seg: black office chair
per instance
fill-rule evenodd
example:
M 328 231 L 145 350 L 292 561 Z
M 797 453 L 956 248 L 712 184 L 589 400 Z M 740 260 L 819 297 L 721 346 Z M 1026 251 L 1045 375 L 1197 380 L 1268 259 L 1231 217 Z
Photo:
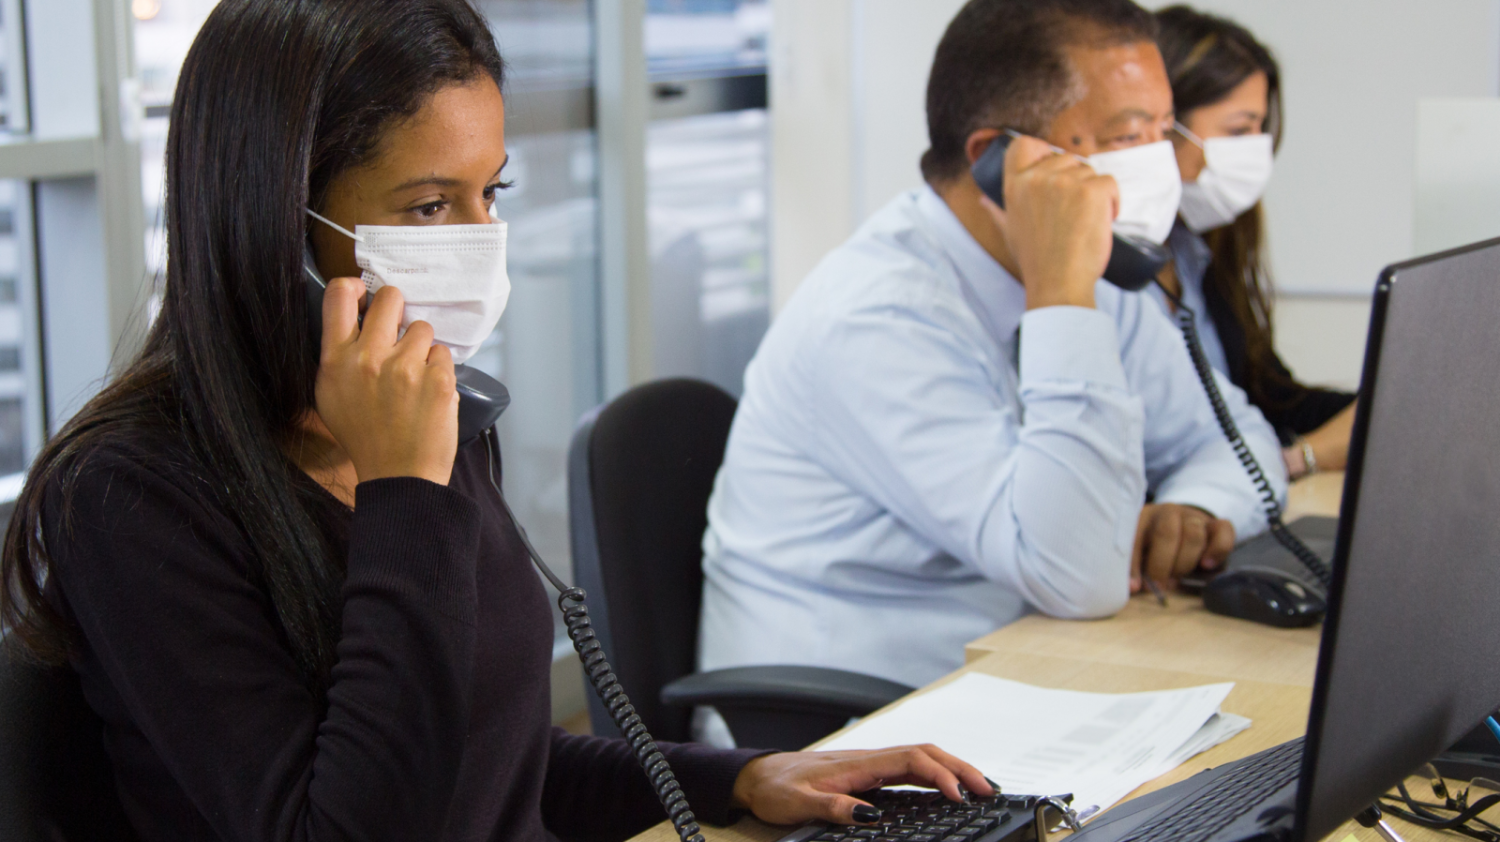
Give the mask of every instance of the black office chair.
M 76 674 L 71 669 L 37 667 L 11 649 L 7 641 L 0 640 L 0 838 L 9 842 L 92 842 L 105 840 L 130 842 L 139 838 L 129 824 L 116 791 L 114 772 L 102 742 L 102 723 L 85 702 Z
M 756 666 L 695 673 L 702 576 L 701 542 L 707 523 L 707 502 L 723 455 L 737 402 L 712 384 L 686 379 L 671 379 L 641 385 L 585 416 L 572 439 L 569 456 L 569 490 L 572 549 L 576 580 L 588 595 L 593 626 L 620 681 L 653 737 L 673 741 L 691 740 L 691 709 L 698 704 L 715 707 L 741 746 L 795 750 L 840 728 L 851 717 L 867 714 L 913 691 L 910 687 L 863 674 L 806 666 Z M 595 734 L 619 735 L 603 705 L 589 693 L 590 721 Z

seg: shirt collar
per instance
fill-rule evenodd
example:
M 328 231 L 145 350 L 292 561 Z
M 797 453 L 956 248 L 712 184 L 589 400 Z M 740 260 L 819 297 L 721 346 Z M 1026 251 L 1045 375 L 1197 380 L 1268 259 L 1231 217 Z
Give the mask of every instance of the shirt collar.
M 997 341 L 1008 344 L 1013 340 L 1026 309 L 1025 290 L 1021 283 L 1013 276 L 978 243 L 939 195 L 927 184 L 918 190 L 917 207 L 928 228 L 952 263 L 964 287 L 965 297 L 985 327 Z
M 1175 272 L 1181 282 L 1200 286 L 1212 257 L 1211 252 L 1204 238 L 1192 231 L 1179 219 L 1175 224 L 1168 237 L 1167 245 L 1173 256 Z

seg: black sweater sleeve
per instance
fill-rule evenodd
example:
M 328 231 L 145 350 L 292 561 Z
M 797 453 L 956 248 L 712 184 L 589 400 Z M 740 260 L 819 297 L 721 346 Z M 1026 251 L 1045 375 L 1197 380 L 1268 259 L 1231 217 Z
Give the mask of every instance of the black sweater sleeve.
M 1296 436 L 1307 434 L 1321 427 L 1356 399 L 1353 393 L 1304 385 L 1299 382 L 1273 349 L 1268 363 L 1275 369 L 1273 375 L 1265 378 L 1267 394 L 1254 394 L 1250 388 L 1249 351 L 1244 326 L 1240 324 L 1231 306 L 1217 285 L 1206 278 L 1203 287 L 1206 306 L 1225 355 L 1230 381 L 1246 392 L 1276 431 L 1283 446 L 1290 445 Z
M 149 809 L 132 811 L 146 838 L 182 838 L 172 829 L 203 822 L 222 840 L 434 839 L 441 831 L 462 759 L 475 639 L 477 508 L 466 496 L 424 480 L 401 478 L 365 483 L 357 487 L 339 643 L 325 710 L 300 679 L 238 528 L 194 492 L 141 465 L 142 460 L 104 453 L 90 457 L 70 494 L 71 516 L 65 523 L 49 516 L 44 532 L 61 598 L 85 638 L 80 671 L 103 677 L 93 694 L 108 693 L 172 777 L 195 807 L 198 816 L 151 816 Z M 137 804 L 149 807 L 151 783 L 135 782 Z M 47 509 L 57 513 L 61 498 L 53 488 Z
M 571 735 L 554 727 L 542 806 L 545 822 L 550 831 L 569 842 L 590 842 L 628 838 L 666 819 L 663 808 L 625 740 Z M 736 818 L 731 808 L 733 786 L 742 768 L 752 759 L 772 752 L 749 749 L 726 751 L 699 744 L 658 743 L 700 824 L 728 825 Z
M 1318 429 L 1355 401 L 1355 394 L 1331 389 L 1305 386 L 1295 381 L 1290 371 L 1274 352 L 1271 359 L 1285 381 L 1279 385 L 1273 384 L 1260 409 L 1276 430 L 1284 445 L 1288 445 L 1298 436 L 1305 435 Z

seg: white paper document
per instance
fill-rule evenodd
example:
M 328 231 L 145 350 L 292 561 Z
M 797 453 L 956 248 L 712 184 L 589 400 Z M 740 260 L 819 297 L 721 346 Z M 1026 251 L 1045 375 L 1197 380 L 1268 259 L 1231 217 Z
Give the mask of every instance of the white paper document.
M 1176 690 L 1128 694 L 1100 694 L 1042 688 L 972 672 L 951 683 L 909 701 L 887 713 L 866 719 L 819 750 L 866 749 L 929 742 L 975 765 L 1007 793 L 1049 795 L 1074 794 L 1073 808 L 1085 819 L 1114 804 L 1142 783 L 1164 774 L 1196 754 L 1226 740 L 1248 727 L 1251 720 L 1217 710 L 1234 685 L 1230 682 Z

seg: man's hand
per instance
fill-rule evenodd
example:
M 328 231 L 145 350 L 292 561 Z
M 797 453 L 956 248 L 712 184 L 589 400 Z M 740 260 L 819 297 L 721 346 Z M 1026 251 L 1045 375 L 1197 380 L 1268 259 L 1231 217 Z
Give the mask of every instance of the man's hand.
M 1006 155 L 1004 181 L 1005 207 L 1003 211 L 986 198 L 980 199 L 995 217 L 1020 271 L 1029 309 L 1055 305 L 1094 306 L 1094 285 L 1104 272 L 1112 247 L 1111 223 L 1118 209 L 1119 193 L 1114 177 L 1097 174 L 1090 166 L 1075 156 L 1057 153 L 1044 141 L 1025 136 L 1013 139 Z
M 793 824 L 815 819 L 842 824 L 869 823 L 878 819 L 867 814 L 875 808 L 849 794 L 886 786 L 907 784 L 935 788 L 954 801 L 962 800 L 961 786 L 983 797 L 995 792 L 977 769 L 930 744 L 869 751 L 804 752 L 773 754 L 754 759 L 742 769 L 733 787 L 733 805 L 751 810 L 758 818 L 772 824 Z
M 1227 559 L 1235 544 L 1235 531 L 1230 521 L 1216 518 L 1200 509 L 1176 504 L 1147 504 L 1142 510 L 1132 553 L 1130 589 L 1132 593 L 1139 592 L 1144 585 L 1143 575 L 1166 586 L 1174 586 L 1176 581 L 1200 566 L 1209 569 L 1216 569 Z

